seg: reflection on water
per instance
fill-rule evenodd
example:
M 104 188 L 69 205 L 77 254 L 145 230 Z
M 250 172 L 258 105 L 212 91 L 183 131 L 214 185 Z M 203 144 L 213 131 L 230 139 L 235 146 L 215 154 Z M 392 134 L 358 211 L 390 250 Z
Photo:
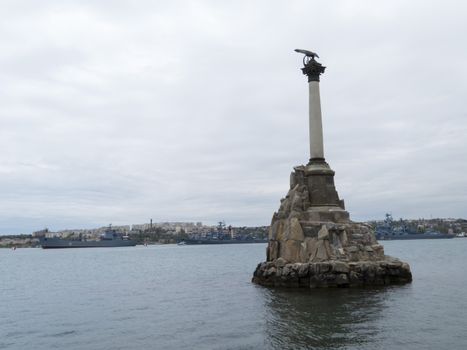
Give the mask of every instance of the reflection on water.
M 378 327 L 378 319 L 382 317 L 383 312 L 386 307 L 384 302 L 393 289 L 376 289 L 326 289 L 307 291 L 276 290 L 264 289 L 265 298 L 266 334 L 267 347 L 279 349 L 339 349 L 353 347 L 357 348 L 377 341 Z

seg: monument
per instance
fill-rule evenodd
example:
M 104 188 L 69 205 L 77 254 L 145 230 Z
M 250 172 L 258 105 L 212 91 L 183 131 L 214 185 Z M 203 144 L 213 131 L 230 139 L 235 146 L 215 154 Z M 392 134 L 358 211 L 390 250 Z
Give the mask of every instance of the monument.
M 316 61 L 317 54 L 311 51 L 298 49 L 294 51 L 304 54 L 302 73 L 308 77 L 309 101 L 309 120 L 310 158 L 307 165 L 296 166 L 290 176 L 290 188 L 285 198 L 281 199 L 280 209 L 273 214 L 269 232 L 269 239 L 266 255 L 266 261 L 257 265 L 252 281 L 261 285 L 270 286 L 315 288 L 324 287 L 346 287 L 376 285 L 401 284 L 412 282 L 412 277 L 409 264 L 384 254 L 384 248 L 377 241 L 370 225 L 351 221 L 343 200 L 339 198 L 334 182 L 334 172 L 325 160 L 324 153 L 319 83 L 320 75 L 324 73 L 326 67 Z

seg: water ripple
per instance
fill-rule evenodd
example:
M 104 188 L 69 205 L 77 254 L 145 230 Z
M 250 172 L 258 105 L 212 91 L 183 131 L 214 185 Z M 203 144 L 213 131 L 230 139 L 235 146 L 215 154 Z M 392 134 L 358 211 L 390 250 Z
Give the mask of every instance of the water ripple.
M 466 349 L 465 322 L 467 276 L 462 269 L 466 264 L 467 239 L 442 242 L 385 242 L 386 252 L 410 262 L 415 278 L 412 285 L 386 288 L 301 291 L 277 290 L 260 287 L 250 283 L 252 270 L 264 257 L 264 245 L 178 247 L 174 246 L 139 248 L 49 251 L 37 249 L 19 250 L 14 254 L 0 250 L 0 274 L 2 278 L 0 306 L 0 349 L 17 350 L 68 349 L 72 350 L 139 349 L 391 349 L 399 348 L 406 350 L 447 348 Z

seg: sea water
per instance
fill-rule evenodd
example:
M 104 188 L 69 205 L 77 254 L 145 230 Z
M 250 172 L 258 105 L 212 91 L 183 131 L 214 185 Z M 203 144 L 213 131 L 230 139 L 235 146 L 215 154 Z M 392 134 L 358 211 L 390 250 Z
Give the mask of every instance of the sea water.
M 388 255 L 399 257 L 411 265 L 414 281 L 410 285 L 365 289 L 337 289 L 302 291 L 268 289 L 250 283 L 256 264 L 265 259 L 265 244 L 251 244 L 204 246 L 162 246 L 50 250 L 34 249 L 0 250 L 0 349 L 302 349 L 467 349 L 467 238 L 454 239 L 382 242 Z

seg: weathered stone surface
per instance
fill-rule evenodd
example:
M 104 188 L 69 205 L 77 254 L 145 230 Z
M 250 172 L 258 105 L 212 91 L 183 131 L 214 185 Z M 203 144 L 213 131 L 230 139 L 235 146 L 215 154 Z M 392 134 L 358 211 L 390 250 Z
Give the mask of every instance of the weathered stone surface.
M 355 262 L 347 264 L 335 261 L 327 262 L 286 264 L 281 267 L 270 266 L 266 264 L 258 264 L 257 268 L 254 273 L 253 282 L 267 286 L 273 286 L 311 288 L 344 287 L 376 285 L 402 284 L 411 282 L 412 276 L 409 265 L 388 256 L 385 260 L 368 262 Z
M 281 221 L 279 220 L 274 222 L 270 225 L 269 230 L 268 239 L 271 240 L 276 240 L 277 238 L 277 233 L 278 227 Z
M 293 240 L 299 241 L 303 241 L 305 237 L 304 236 L 302 228 L 298 219 L 296 218 L 291 218 L 290 221 L 289 226 L 290 224 L 288 239 Z
M 278 219 L 277 224 L 275 231 L 275 238 L 273 238 L 280 241 L 283 240 L 285 237 L 285 232 L 284 234 L 285 226 L 285 221 L 283 220 L 279 220 Z
M 308 238 L 305 238 L 306 250 L 309 259 L 312 256 L 316 255 L 316 251 L 317 245 L 316 247 L 317 241 L 317 240 L 318 239 L 314 238 L 306 237 Z
M 279 244 L 281 244 L 277 241 L 270 241 L 268 244 L 268 261 L 271 261 L 276 259 L 279 258 Z
M 347 234 L 345 230 L 341 230 L 340 235 L 340 240 L 342 245 L 344 246 L 348 244 L 348 239 Z
M 328 262 L 321 262 L 314 265 L 316 266 L 315 270 L 315 274 L 324 274 L 330 271 L 331 269 L 332 268 L 330 263 Z
M 318 233 L 321 228 L 321 223 L 312 222 L 308 221 L 304 221 L 306 222 L 301 223 L 303 232 L 304 232 L 305 237 L 316 238 L 318 237 Z
M 350 269 L 348 264 L 344 262 L 339 261 L 335 261 L 332 265 L 332 270 L 337 273 L 348 273 Z
M 277 268 L 275 267 L 269 267 L 271 268 L 267 269 L 263 275 L 265 277 L 267 277 L 272 276 L 276 274 Z
M 342 274 L 338 274 L 336 277 L 336 284 L 339 286 L 347 286 L 349 283 L 349 279 L 347 274 L 343 273 Z
M 384 249 L 376 240 L 371 227 L 365 224 L 350 221 L 348 213 L 343 208 L 343 202 L 339 200 L 335 191 L 333 179 L 334 172 L 326 165 L 319 163 L 309 167 L 296 167 L 291 175 L 289 192 L 281 201 L 280 208 L 273 216 L 269 232 L 269 243 L 266 251 L 267 261 L 257 266 L 254 274 L 253 281 L 262 285 L 306 288 L 359 286 L 410 282 L 412 278 L 409 265 L 396 259 L 384 255 Z
M 323 225 L 318 233 L 318 239 L 320 240 L 329 239 L 329 232 L 326 226 L 324 225 Z
M 306 242 L 301 242 L 300 245 L 300 261 L 301 263 L 306 262 L 308 262 L 309 258 L 309 255 L 307 250 L 307 246 Z
M 303 199 L 299 191 L 299 185 L 297 184 L 292 195 L 291 196 L 292 199 L 291 204 L 291 210 L 294 211 L 300 212 L 303 211 Z
M 300 258 L 301 242 L 294 240 L 286 240 L 285 243 L 280 244 L 280 256 L 284 258 L 286 261 L 293 262 L 299 262 Z
M 309 264 L 305 263 L 303 265 L 302 263 L 298 270 L 298 273 L 299 277 L 304 277 L 308 276 L 309 272 Z
M 280 268 L 286 265 L 287 261 L 283 258 L 281 257 L 276 260 L 276 264 L 275 265 L 279 268 Z
M 326 248 L 325 243 L 323 240 L 318 240 L 317 244 L 316 245 L 316 254 L 313 259 L 312 261 L 324 261 L 329 259 L 329 257 L 328 252 Z
M 335 252 L 334 247 L 332 247 L 329 241 L 330 240 L 324 240 L 324 245 L 326 249 L 327 255 L 329 259 L 334 260 L 336 256 Z

